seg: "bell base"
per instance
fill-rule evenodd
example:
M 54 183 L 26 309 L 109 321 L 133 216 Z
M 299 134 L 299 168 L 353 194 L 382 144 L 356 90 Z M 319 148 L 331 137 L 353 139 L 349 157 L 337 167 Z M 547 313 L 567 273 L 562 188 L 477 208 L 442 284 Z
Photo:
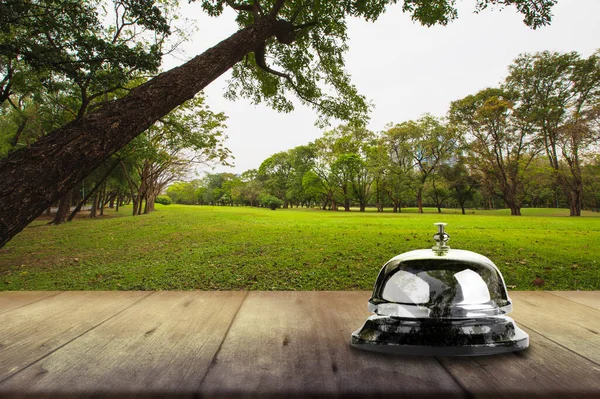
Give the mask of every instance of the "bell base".
M 363 327 L 352 334 L 351 345 L 356 348 L 383 353 L 402 355 L 445 356 L 479 356 L 492 355 L 517 351 L 525 349 L 529 346 L 529 335 L 519 328 L 510 317 L 502 316 L 471 319 L 409 319 L 386 316 L 371 316 L 365 323 Z

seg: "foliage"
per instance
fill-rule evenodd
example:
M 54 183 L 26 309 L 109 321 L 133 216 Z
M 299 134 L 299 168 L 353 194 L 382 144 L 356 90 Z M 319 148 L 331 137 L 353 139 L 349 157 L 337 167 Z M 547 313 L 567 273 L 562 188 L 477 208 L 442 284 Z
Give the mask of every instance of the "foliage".
M 374 22 L 389 7 L 395 4 L 397 0 L 335 1 L 330 2 L 294 0 L 267 2 L 237 2 L 225 0 L 197 0 L 209 15 L 219 16 L 227 5 L 238 12 L 236 20 L 240 27 L 247 27 L 265 18 L 276 16 L 281 22 L 276 38 L 269 40 L 233 68 L 227 94 L 229 98 L 247 97 L 256 103 L 265 102 L 276 110 L 289 112 L 295 107 L 287 92 L 295 93 L 301 103 L 314 107 L 319 113 L 318 125 L 324 126 L 332 117 L 348 121 L 367 121 L 370 105 L 351 83 L 349 74 L 345 70 L 344 55 L 348 48 L 347 19 L 360 18 Z M 410 14 L 413 20 L 427 26 L 445 25 L 457 17 L 455 0 L 426 1 L 420 0 L 404 0 L 403 11 Z M 535 29 L 550 22 L 551 8 L 557 0 L 477 0 L 476 12 L 489 6 L 515 6 L 525 17 L 524 22 Z
M 197 180 L 190 182 L 176 182 L 170 185 L 167 189 L 167 194 L 172 200 L 176 204 L 182 204 L 193 205 L 198 204 L 201 196 L 199 190 L 200 182 Z
M 16 0 L 3 3 L 0 21 L 0 102 L 3 111 L 13 122 L 12 126 L 3 126 L 0 136 L 4 136 L 4 148 L 0 148 L 0 157 L 20 146 L 29 146 L 32 142 L 72 120 L 82 118 L 86 112 L 124 95 L 133 85 L 134 78 L 143 73 L 156 73 L 161 63 L 166 38 L 172 33 L 171 24 L 176 16 L 172 14 L 177 3 L 173 1 L 135 0 L 100 2 L 96 1 L 50 0 L 22 1 Z
M 168 205 L 172 204 L 172 201 L 170 197 L 166 195 L 160 195 L 156 198 L 155 202 L 162 205 Z
M 264 194 L 259 197 L 259 202 L 261 206 L 274 210 L 281 207 L 283 205 L 283 201 L 279 199 L 278 198 L 268 194 Z
M 484 183 L 503 199 L 514 215 L 519 215 L 525 193 L 523 188 L 524 184 L 524 179 L 523 175 L 539 151 L 536 141 L 535 128 L 529 118 L 525 117 L 519 110 L 515 110 L 516 104 L 512 94 L 501 89 L 485 89 L 477 93 L 452 103 L 450 111 L 451 118 L 457 129 L 471 136 L 466 148 L 470 159 L 469 162 L 482 178 Z
M 548 51 L 534 54 L 525 54 L 516 59 L 510 69 L 510 74 L 506 80 L 506 87 L 516 94 L 519 102 L 517 111 L 526 119 L 534 124 L 542 148 L 550 165 L 555 173 L 556 184 L 561 188 L 567 199 L 573 216 L 579 215 L 583 202 L 582 162 L 591 150 L 598 151 L 593 146 L 600 138 L 598 123 L 600 112 L 600 52 L 598 51 L 585 60 L 576 52 L 562 54 Z
M 279 199 L 285 208 L 292 206 L 317 207 L 333 210 L 358 208 L 363 211 L 369 206 L 375 206 L 380 213 L 387 206 L 400 213 L 405 206 L 436 206 L 440 213 L 443 206 L 460 207 L 463 214 L 467 207 L 494 209 L 507 206 L 514 215 L 519 215 L 523 206 L 560 206 L 569 203 L 569 193 L 558 189 L 555 181 L 556 171 L 546 165 L 549 156 L 544 155 L 544 135 L 526 98 L 510 87 L 510 79 L 502 87 L 485 89 L 452 103 L 447 120 L 426 114 L 417 120 L 388 125 L 384 131 L 375 134 L 356 122 L 342 124 L 326 132 L 312 143 L 274 154 L 263 161 L 258 170 L 250 170 L 239 176 L 223 174 L 209 175 L 201 185 L 206 197 L 201 203 L 257 206 L 260 196 L 268 195 Z M 577 152 L 581 158 L 578 165 L 569 157 L 559 157 L 559 166 L 578 170 L 584 194 L 582 205 L 596 209 L 594 152 L 598 148 L 588 139 L 577 142 Z M 594 107 L 586 106 L 581 108 L 587 116 L 576 126 L 567 121 L 557 127 L 561 134 L 567 131 L 573 145 L 577 129 L 584 129 L 581 136 L 596 137 L 600 132 L 600 118 Z M 598 85 L 588 82 L 589 94 L 599 90 Z M 586 75 L 594 70 L 594 62 L 587 61 Z M 564 114 L 566 110 L 552 104 L 555 114 Z M 572 54 L 567 59 L 580 59 Z

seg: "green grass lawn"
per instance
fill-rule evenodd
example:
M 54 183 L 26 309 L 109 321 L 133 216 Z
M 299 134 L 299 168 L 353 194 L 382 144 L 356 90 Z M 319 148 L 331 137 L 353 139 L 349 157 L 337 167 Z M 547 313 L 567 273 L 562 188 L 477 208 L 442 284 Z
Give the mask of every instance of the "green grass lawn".
M 45 220 L 36 221 L 0 250 L 0 290 L 239 290 L 371 290 L 380 268 L 387 260 L 401 252 L 432 246 L 433 222 L 447 221 L 451 247 L 479 252 L 491 258 L 501 270 L 509 287 L 514 289 L 585 290 L 600 289 L 600 218 L 598 214 L 586 213 L 581 218 L 569 218 L 565 209 L 524 209 L 521 217 L 508 217 L 508 211 L 482 211 L 461 215 L 450 209 L 440 216 L 431 208 L 426 214 L 418 214 L 411 210 L 398 214 L 369 212 L 332 212 L 316 210 L 271 210 L 243 207 L 157 206 L 156 213 L 131 217 L 128 208 L 101 218 L 81 218 L 62 226 L 47 226 Z

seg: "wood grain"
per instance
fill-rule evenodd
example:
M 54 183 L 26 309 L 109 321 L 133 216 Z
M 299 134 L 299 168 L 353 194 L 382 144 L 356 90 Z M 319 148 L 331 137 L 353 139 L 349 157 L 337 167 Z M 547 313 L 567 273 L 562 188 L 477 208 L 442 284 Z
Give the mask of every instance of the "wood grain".
M 595 309 L 600 310 L 600 291 L 552 291 L 551 294 L 556 295 L 569 300 Z
M 476 397 L 487 398 L 507 397 L 511 398 L 550 397 L 565 397 L 577 399 L 584 398 L 600 398 L 600 367 L 584 358 L 532 331 L 524 328 L 530 335 L 530 347 L 524 351 L 495 356 L 440 358 L 441 362 L 464 387 Z
M 0 393 L 18 392 L 32 395 L 51 392 L 63 395 L 68 393 L 79 392 L 96 395 L 117 396 L 137 394 L 142 395 L 183 395 L 196 391 L 246 294 L 245 292 L 157 292 L 132 306 L 107 322 L 90 331 L 60 350 L 39 361 L 0 385 Z
M 59 295 L 49 297 L 29 305 L 0 314 L 0 382 L 64 345 L 149 294 L 140 292 L 66 292 Z
M 48 297 L 60 294 L 60 291 L 8 291 L 6 292 L 2 292 L 0 296 L 0 314 L 4 313 L 17 308 L 31 304 Z
M 531 346 L 528 350 L 499 356 L 462 358 L 398 357 L 361 351 L 349 347 L 350 333 L 361 326 L 369 314 L 366 305 L 369 292 L 130 292 L 67 292 L 45 297 L 46 293 L 17 294 L 2 292 L 0 300 L 8 310 L 0 315 L 0 381 L 0 397 L 166 397 L 246 397 L 367 396 L 516 398 L 541 396 L 584 398 L 600 398 L 600 368 L 598 358 L 600 312 L 596 305 L 597 293 L 579 293 L 511 292 L 515 309 L 511 316 L 530 334 Z
M 534 291 L 536 292 L 512 292 L 511 296 L 515 302 L 514 311 L 509 315 L 516 320 L 518 324 L 536 332 L 577 353 L 600 365 L 600 311 L 577 303 L 546 292 Z
M 341 394 L 363 396 L 434 396 L 443 394 L 447 396 L 463 396 L 461 389 L 434 358 L 401 358 L 357 350 L 350 346 L 350 334 L 361 326 L 368 316 L 367 303 L 370 293 L 360 292 L 251 292 L 246 299 L 200 389 L 201 396 L 230 396 L 259 397 L 284 395 L 289 396 L 335 396 Z

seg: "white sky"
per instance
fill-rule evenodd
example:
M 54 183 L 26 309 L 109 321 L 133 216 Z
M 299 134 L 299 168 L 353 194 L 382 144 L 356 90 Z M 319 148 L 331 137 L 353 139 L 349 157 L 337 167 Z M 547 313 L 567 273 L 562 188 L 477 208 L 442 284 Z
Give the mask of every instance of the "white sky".
M 507 67 L 521 53 L 549 50 L 562 52 L 577 51 L 587 57 L 600 47 L 600 0 L 559 0 L 553 11 L 554 15 L 552 25 L 534 31 L 524 25 L 521 16 L 510 7 L 503 10 L 488 10 L 478 15 L 472 13 L 474 0 L 459 1 L 459 18 L 448 26 L 427 28 L 414 23 L 402 13 L 400 6 L 391 7 L 376 23 L 368 23 L 361 20 L 351 20 L 348 25 L 350 39 L 346 67 L 359 91 L 375 105 L 369 128 L 374 131 L 381 131 L 388 122 L 396 123 L 417 118 L 427 112 L 440 116 L 445 115 L 450 102 L 499 83 L 507 75 Z M 219 166 L 212 172 L 241 173 L 249 169 L 258 168 L 263 160 L 272 154 L 306 144 L 322 135 L 322 131 L 314 126 L 315 111 L 299 105 L 291 114 L 280 114 L 265 106 L 253 106 L 248 100 L 228 101 L 222 97 L 230 74 L 226 73 L 205 89 L 209 106 L 215 111 L 223 111 L 228 117 L 226 133 L 229 137 L 226 144 L 235 157 L 233 169 Z M 184 16 L 197 21 L 198 32 L 181 48 L 188 59 L 213 46 L 236 31 L 233 12 L 228 12 L 218 18 L 210 18 L 203 13 L 198 4 L 184 4 Z M 182 63 L 181 59 L 170 57 L 164 63 L 165 70 Z

